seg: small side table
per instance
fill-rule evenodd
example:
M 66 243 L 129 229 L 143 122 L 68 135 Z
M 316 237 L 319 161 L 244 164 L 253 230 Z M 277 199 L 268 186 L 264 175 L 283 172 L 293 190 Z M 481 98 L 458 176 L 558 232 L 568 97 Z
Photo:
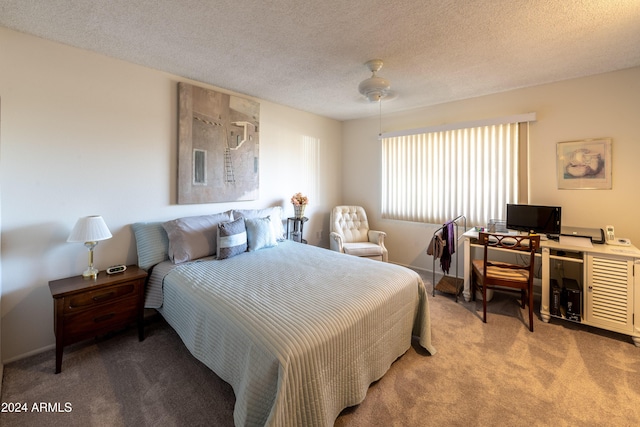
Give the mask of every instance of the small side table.
M 54 330 L 56 338 L 56 365 L 55 374 L 61 372 L 62 359 L 64 346 L 93 337 L 102 335 L 137 321 L 139 341 L 144 340 L 144 289 L 147 273 L 136 266 L 128 266 L 124 272 L 108 275 L 103 271 L 99 272 L 96 279 L 86 279 L 81 276 L 76 276 L 49 282 L 50 291 L 54 300 Z
M 308 221 L 308 217 L 297 218 L 299 217 L 288 217 L 287 220 L 287 230 L 286 235 L 287 239 L 296 241 L 302 243 L 307 243 L 307 240 L 303 239 L 303 229 L 304 223 Z M 290 224 L 293 226 L 290 228 Z

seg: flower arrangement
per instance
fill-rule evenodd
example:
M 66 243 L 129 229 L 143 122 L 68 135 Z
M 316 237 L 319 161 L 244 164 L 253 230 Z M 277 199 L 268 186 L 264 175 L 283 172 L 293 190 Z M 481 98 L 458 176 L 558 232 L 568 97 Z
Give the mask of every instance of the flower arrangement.
M 291 203 L 295 206 L 306 205 L 308 204 L 308 200 L 307 196 L 303 195 L 303 194 L 299 192 L 294 194 L 291 198 Z
M 291 198 L 291 202 L 294 208 L 294 216 L 297 218 L 303 218 L 306 205 L 308 204 L 308 198 L 299 192 L 294 194 Z

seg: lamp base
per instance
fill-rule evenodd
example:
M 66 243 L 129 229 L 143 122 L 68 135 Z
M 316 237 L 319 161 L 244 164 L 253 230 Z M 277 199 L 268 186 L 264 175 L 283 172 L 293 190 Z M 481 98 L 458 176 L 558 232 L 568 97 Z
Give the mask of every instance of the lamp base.
M 88 268 L 83 273 L 83 277 L 86 279 L 96 279 L 98 274 L 98 270 L 93 267 L 93 251 L 98 242 L 96 241 L 89 241 L 84 243 L 88 250 Z
M 82 273 L 84 279 L 96 279 L 98 274 L 98 270 L 97 269 L 93 267 L 90 267 Z

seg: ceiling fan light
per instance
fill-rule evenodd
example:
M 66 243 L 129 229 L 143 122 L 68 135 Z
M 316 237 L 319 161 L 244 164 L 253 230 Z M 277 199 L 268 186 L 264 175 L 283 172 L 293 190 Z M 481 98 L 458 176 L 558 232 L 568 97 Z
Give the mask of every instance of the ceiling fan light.
M 377 101 L 382 98 L 386 96 L 390 89 L 390 83 L 385 79 L 375 75 L 361 82 L 359 86 L 359 92 L 366 97 L 371 101 Z

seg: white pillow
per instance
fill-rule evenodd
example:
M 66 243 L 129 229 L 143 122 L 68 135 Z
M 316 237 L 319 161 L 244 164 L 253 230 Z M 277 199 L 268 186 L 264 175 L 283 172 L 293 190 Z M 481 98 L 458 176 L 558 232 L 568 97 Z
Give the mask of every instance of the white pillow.
M 270 218 L 268 216 L 263 218 L 254 218 L 244 219 L 247 235 L 248 251 L 255 251 L 263 248 L 267 248 L 277 246 L 277 242 Z

